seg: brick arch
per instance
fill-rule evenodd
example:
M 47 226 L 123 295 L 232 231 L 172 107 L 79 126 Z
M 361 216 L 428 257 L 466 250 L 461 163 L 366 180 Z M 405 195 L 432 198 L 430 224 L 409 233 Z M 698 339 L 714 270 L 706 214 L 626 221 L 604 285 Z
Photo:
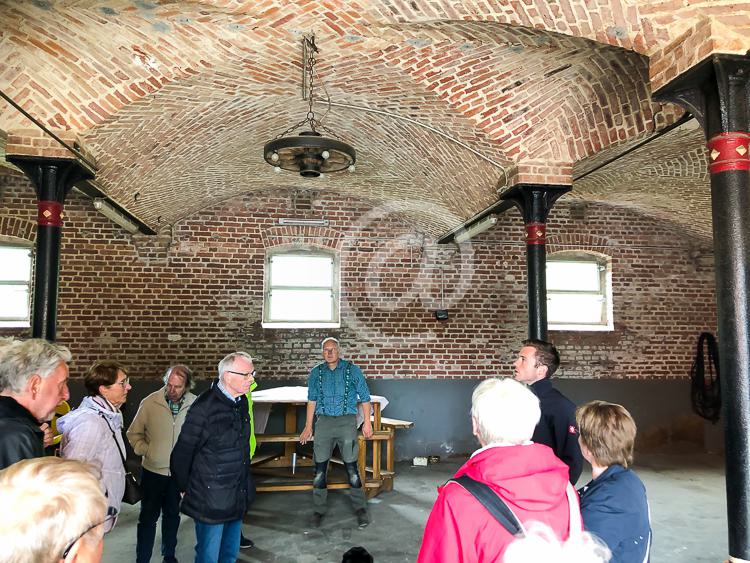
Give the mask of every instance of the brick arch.
M 21 218 L 4 215 L 0 215 L 0 237 L 9 237 L 33 243 L 36 237 L 36 223 L 32 221 L 26 220 Z
M 326 227 L 302 226 L 276 226 L 262 231 L 261 234 L 263 245 L 267 250 L 283 247 L 292 248 L 302 246 L 310 246 L 325 249 L 340 251 L 344 240 L 343 233 L 337 230 Z
M 599 256 L 610 256 L 605 252 L 610 246 L 609 240 L 604 237 L 598 236 L 588 233 L 581 233 L 577 234 L 548 236 L 547 241 L 547 253 L 552 254 L 557 252 L 572 251 L 579 251 L 593 253 Z

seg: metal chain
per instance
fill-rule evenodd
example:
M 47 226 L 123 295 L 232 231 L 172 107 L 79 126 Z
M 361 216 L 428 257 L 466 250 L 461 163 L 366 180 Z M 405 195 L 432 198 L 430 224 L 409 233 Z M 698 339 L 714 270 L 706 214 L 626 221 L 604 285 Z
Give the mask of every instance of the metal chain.
M 273 140 L 281 138 L 295 130 L 300 128 L 307 123 L 313 132 L 320 130 L 337 139 L 342 140 L 340 136 L 322 124 L 323 120 L 330 110 L 331 102 L 330 97 L 324 83 L 318 75 L 315 66 L 317 62 L 315 56 L 317 49 L 315 44 L 314 35 L 311 39 L 306 38 L 303 40 L 307 42 L 309 53 L 307 60 L 303 61 L 307 75 L 307 88 L 308 110 L 306 117 L 285 130 L 281 133 L 275 136 Z M 314 110 L 315 98 L 314 89 L 316 76 L 326 95 L 327 108 L 325 113 L 323 119 L 317 119 Z
M 306 69 L 308 76 L 308 101 L 309 107 L 307 117 L 311 125 L 312 130 L 315 131 L 315 114 L 313 109 L 314 101 L 314 75 L 315 77 L 314 67 L 316 63 L 315 57 L 316 47 L 314 41 L 314 36 L 309 42 L 309 53 L 307 61 L 305 61 Z

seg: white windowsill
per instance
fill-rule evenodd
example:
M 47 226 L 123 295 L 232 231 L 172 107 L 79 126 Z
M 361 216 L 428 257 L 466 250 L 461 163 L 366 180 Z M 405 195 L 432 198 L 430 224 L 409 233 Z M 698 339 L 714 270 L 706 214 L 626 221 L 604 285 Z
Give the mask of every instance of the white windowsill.
M 262 322 L 262 328 L 279 329 L 291 329 L 314 328 L 340 328 L 340 322 Z
M 615 327 L 606 325 L 596 325 L 574 324 L 567 324 L 561 325 L 548 325 L 548 331 L 558 331 L 597 332 L 613 332 Z
M 27 321 L 0 321 L 0 328 L 28 328 L 32 325 Z

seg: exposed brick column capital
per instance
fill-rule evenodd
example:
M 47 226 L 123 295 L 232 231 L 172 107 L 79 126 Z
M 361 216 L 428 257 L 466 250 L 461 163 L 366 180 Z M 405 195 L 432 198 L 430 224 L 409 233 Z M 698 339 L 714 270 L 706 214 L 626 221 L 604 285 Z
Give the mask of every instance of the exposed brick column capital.
M 567 162 L 561 163 L 542 161 L 525 160 L 518 163 L 515 178 L 516 184 L 535 185 L 568 185 L 572 184 L 572 175 L 573 167 L 572 163 Z
M 677 77 L 689 71 L 713 55 L 725 54 L 744 55 L 747 50 L 747 38 L 739 34 L 731 28 L 711 18 L 703 17 L 696 20 L 694 24 L 678 36 L 674 41 L 650 55 L 649 73 L 652 91 L 656 91 L 662 88 Z
M 8 131 L 6 150 L 7 157 L 21 156 L 27 157 L 73 160 L 77 160 L 77 156 L 40 129 L 17 129 Z M 52 130 L 53 133 L 68 145 L 76 149 L 90 162 L 95 162 L 93 155 L 76 132 L 68 130 Z

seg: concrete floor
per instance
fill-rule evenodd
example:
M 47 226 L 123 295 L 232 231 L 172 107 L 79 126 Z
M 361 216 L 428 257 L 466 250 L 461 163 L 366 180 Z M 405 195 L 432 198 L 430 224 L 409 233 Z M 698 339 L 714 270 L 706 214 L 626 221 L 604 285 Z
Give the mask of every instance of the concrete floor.
M 256 542 L 256 548 L 241 550 L 238 561 L 300 563 L 321 561 L 332 563 L 341 561 L 341 555 L 352 546 L 361 545 L 370 551 L 378 563 L 414 562 L 419 548 L 423 527 L 436 496 L 435 486 L 450 478 L 462 460 L 457 459 L 426 467 L 413 467 L 406 463 L 398 464 L 394 491 L 382 494 L 370 501 L 371 526 L 358 531 L 345 491 L 329 492 L 329 513 L 320 529 L 310 529 L 311 499 L 309 492 L 275 493 L 260 494 L 245 522 L 244 531 Z M 717 455 L 671 454 L 638 456 L 635 468 L 647 487 L 652 512 L 654 540 L 651 560 L 656 563 L 664 561 L 712 563 L 726 559 L 727 531 L 723 465 L 723 459 Z M 105 540 L 104 563 L 134 562 L 136 527 L 139 506 L 124 506 L 116 528 Z M 182 563 L 193 562 L 194 526 L 190 518 L 182 518 L 177 557 Z M 578 486 L 588 482 L 591 473 L 584 473 Z M 161 558 L 155 555 L 151 561 L 160 562 Z

